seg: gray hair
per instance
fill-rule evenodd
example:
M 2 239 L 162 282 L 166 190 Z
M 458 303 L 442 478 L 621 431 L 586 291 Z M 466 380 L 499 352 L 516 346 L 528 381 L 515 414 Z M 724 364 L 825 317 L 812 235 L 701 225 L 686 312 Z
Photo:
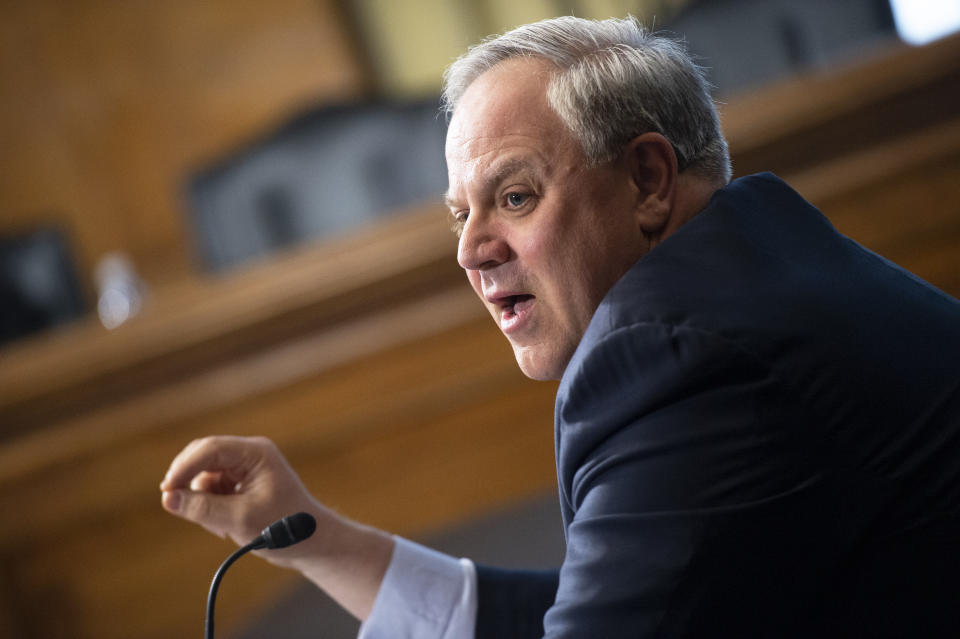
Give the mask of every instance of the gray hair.
M 701 176 L 729 181 L 731 173 L 729 154 L 704 69 L 695 64 L 681 42 L 649 32 L 633 17 L 595 21 L 566 16 L 522 26 L 499 36 L 491 37 L 474 46 L 447 68 L 444 77 L 443 109 L 449 116 L 473 80 L 500 62 L 515 57 L 540 57 L 558 67 L 547 87 L 547 101 L 579 141 L 590 163 L 597 165 L 616 158 L 630 139 L 647 132 L 659 132 L 672 143 L 681 172 L 688 169 Z

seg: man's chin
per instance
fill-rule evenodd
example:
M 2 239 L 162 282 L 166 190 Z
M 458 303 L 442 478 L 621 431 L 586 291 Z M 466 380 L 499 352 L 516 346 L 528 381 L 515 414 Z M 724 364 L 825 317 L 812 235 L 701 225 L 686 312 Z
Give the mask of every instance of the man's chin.
M 528 347 L 513 346 L 517 363 L 522 373 L 530 379 L 540 381 L 559 380 L 562 376 L 566 362 L 556 362 L 559 358 L 547 356 Z

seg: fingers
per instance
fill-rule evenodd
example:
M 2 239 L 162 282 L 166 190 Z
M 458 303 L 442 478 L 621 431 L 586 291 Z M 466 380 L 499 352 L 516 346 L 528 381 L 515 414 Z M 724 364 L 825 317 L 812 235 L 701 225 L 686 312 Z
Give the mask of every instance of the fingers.
M 163 507 L 169 512 L 197 524 L 222 537 L 227 535 L 239 544 L 246 543 L 258 534 L 262 528 L 280 517 L 299 511 L 318 511 L 322 507 L 312 497 L 276 446 L 268 439 L 219 436 L 200 439 L 190 443 L 173 461 L 161 485 Z
M 235 485 L 248 476 L 262 460 L 270 443 L 260 438 L 246 438 L 227 436 L 201 438 L 191 442 L 173 461 L 160 487 L 164 491 L 187 489 L 197 476 L 206 477 L 200 481 L 212 486 L 211 480 L 204 473 L 218 475 L 221 489 L 230 484 Z M 224 492 L 220 490 L 213 492 Z
M 267 439 L 226 436 L 217 436 L 194 440 L 174 459 L 160 486 L 162 493 L 162 505 L 168 512 L 200 525 L 220 536 L 229 536 L 239 543 L 245 543 L 273 520 L 301 509 L 312 501 L 299 479 L 273 443 Z
M 221 537 L 225 537 L 227 532 L 235 527 L 233 511 L 226 502 L 229 497 L 185 490 L 163 491 L 162 498 L 162 504 L 165 510 L 173 514 L 200 525 L 209 531 Z
M 222 472 L 216 472 L 204 471 L 193 477 L 190 483 L 190 490 L 197 492 L 204 492 L 216 494 L 227 495 L 238 493 L 238 484 L 236 479 L 232 478 L 229 474 Z

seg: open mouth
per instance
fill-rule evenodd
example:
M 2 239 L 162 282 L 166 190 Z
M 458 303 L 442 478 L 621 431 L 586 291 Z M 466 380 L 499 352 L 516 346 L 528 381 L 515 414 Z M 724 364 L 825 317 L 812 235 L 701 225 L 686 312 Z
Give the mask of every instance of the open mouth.
M 505 297 L 500 300 L 503 310 L 509 312 L 513 312 L 515 307 L 519 305 L 522 306 L 524 302 L 532 299 L 533 295 L 520 294 L 522 295 L 512 295 Z
M 508 321 L 515 318 L 529 308 L 532 304 L 534 299 L 534 295 L 523 294 L 507 296 L 501 300 L 502 316 L 504 320 Z

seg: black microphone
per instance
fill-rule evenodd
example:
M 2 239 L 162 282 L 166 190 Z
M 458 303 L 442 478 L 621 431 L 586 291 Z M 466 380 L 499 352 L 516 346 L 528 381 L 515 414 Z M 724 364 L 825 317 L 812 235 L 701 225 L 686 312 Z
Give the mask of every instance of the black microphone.
M 310 537 L 316 529 L 316 521 L 314 517 L 303 511 L 276 521 L 262 531 L 260 536 L 253 543 L 262 540 L 262 546 L 256 548 L 274 549 L 283 548 L 297 543 Z
M 238 559 L 251 550 L 266 549 L 279 549 L 298 543 L 310 537 L 316 529 L 316 519 L 306 512 L 300 512 L 281 519 L 271 524 L 263 530 L 259 536 L 246 545 L 240 548 L 224 561 L 214 576 L 208 595 L 205 639 L 213 639 L 214 633 L 214 613 L 215 601 L 220 582 L 227 569 Z

